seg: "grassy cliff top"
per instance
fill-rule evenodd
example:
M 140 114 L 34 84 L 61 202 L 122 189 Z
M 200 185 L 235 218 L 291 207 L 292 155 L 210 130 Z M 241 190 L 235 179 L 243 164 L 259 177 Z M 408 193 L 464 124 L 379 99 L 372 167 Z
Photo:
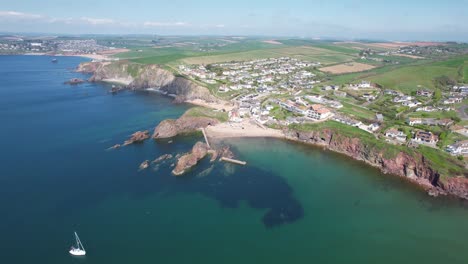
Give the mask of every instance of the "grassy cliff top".
M 442 178 L 466 174 L 466 170 L 463 163 L 452 156 L 440 150 L 422 145 L 416 148 L 409 148 L 405 146 L 389 144 L 382 139 L 377 138 L 372 134 L 364 131 L 358 128 L 347 125 L 334 121 L 328 121 L 324 122 L 311 124 L 293 124 L 288 127 L 292 129 L 300 131 L 321 131 L 328 129 L 342 136 L 353 138 L 359 138 L 362 143 L 368 148 L 379 152 L 383 154 L 385 158 L 392 158 L 401 152 L 414 156 L 420 154 L 426 158 L 438 171 Z
M 183 116 L 194 117 L 207 117 L 216 119 L 220 121 L 220 122 L 224 122 L 228 121 L 228 116 L 227 112 L 218 111 L 203 107 L 200 107 L 196 106 L 198 107 L 193 107 L 186 111 Z

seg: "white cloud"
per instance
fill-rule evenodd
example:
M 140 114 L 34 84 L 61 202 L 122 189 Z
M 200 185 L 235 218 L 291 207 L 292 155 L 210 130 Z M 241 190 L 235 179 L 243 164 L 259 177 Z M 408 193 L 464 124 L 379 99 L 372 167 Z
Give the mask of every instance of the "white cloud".
M 189 24 L 184 22 L 158 22 L 148 21 L 143 23 L 143 25 L 146 27 L 170 27 L 185 26 L 189 26 Z
M 95 25 L 103 25 L 116 24 L 116 21 L 112 19 L 104 18 L 95 18 L 85 17 L 81 17 L 80 20 L 88 24 Z
M 13 11 L 0 11 L 0 18 L 8 19 L 27 20 L 39 19 L 44 18 L 44 16 L 36 14 L 25 13 Z
M 214 26 L 217 28 L 223 28 L 226 26 L 223 24 L 219 24 Z

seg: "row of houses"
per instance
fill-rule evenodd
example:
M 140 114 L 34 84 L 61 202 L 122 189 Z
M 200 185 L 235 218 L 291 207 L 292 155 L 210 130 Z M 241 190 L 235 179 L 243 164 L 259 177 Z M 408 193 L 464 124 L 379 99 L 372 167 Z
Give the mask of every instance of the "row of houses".
M 444 126 L 446 127 L 453 124 L 455 122 L 451 119 L 445 119 L 425 118 L 408 118 L 407 122 L 410 126 L 419 125 L 438 126 Z
M 294 102 L 290 100 L 284 101 L 279 101 L 278 104 L 284 109 L 291 112 L 308 117 L 315 120 L 325 120 L 334 115 L 328 108 L 323 105 L 319 104 L 314 104 L 310 105 L 299 98 Z
M 411 141 L 415 143 L 422 144 L 427 144 L 433 146 L 439 141 L 439 140 L 438 136 L 429 131 L 423 131 L 419 130 L 415 132 L 414 131 Z M 407 137 L 405 133 L 395 128 L 390 128 L 385 132 L 385 136 L 390 140 L 394 140 L 401 143 L 405 143 L 407 139 Z

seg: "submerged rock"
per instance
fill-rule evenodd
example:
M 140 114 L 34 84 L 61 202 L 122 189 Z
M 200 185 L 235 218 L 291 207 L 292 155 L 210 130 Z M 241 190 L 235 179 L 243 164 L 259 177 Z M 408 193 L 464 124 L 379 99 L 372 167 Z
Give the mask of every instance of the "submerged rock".
M 179 158 L 175 167 L 172 172 L 174 175 L 178 176 L 184 174 L 187 170 L 191 168 L 197 164 L 199 160 L 203 159 L 208 153 L 209 148 L 208 147 L 206 143 L 201 142 L 197 142 L 193 147 L 190 153 L 188 153 L 184 155 Z
M 171 154 L 164 154 L 152 161 L 152 163 L 158 163 L 165 160 L 170 159 L 173 157 Z
M 150 163 L 149 160 L 145 160 L 145 161 L 141 163 L 139 167 L 139 171 L 144 170 L 148 168 Z
M 85 80 L 77 78 L 74 78 L 70 79 L 71 80 L 65 82 L 65 84 L 74 85 L 80 84 L 85 82 Z
M 121 147 L 121 145 L 119 144 L 115 144 L 115 145 L 109 148 L 108 149 L 108 150 L 117 149 Z
M 134 143 L 138 143 L 142 142 L 150 137 L 149 131 L 147 130 L 145 131 L 138 131 L 131 135 L 130 139 L 126 140 L 123 145 L 124 146 L 126 146 Z

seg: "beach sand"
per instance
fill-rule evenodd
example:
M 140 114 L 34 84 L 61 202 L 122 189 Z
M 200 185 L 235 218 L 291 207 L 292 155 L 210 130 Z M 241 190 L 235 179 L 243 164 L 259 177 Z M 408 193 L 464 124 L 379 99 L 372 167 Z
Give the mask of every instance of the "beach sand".
M 208 102 L 204 100 L 200 99 L 196 99 L 192 100 L 187 100 L 184 102 L 191 104 L 208 108 L 219 110 L 223 110 L 229 111 L 233 109 L 234 107 L 235 106 L 231 103 L 226 101 L 219 100 L 218 102 Z
M 281 138 L 285 138 L 285 135 L 279 130 L 268 128 L 261 128 L 260 126 L 249 120 L 245 120 L 240 123 L 232 123 L 230 122 L 218 124 L 214 126 L 210 126 L 205 129 L 206 134 L 210 138 L 225 138 L 248 137 L 262 137 Z

